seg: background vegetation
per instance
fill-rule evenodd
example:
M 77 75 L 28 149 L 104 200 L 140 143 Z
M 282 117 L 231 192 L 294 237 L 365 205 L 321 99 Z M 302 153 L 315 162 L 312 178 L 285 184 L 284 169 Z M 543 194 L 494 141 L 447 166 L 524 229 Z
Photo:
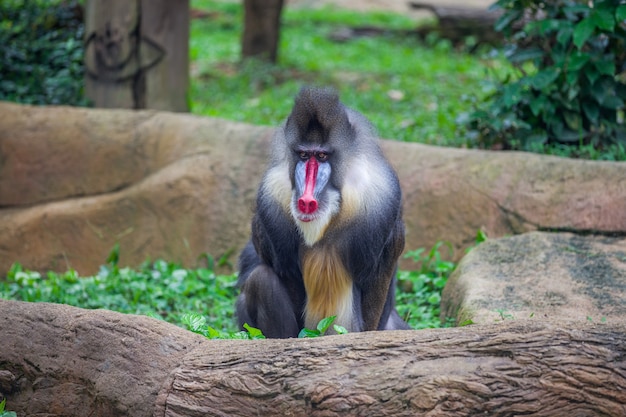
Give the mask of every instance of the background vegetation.
M 479 147 L 521 150 L 549 153 L 565 152 L 569 155 L 598 159 L 623 159 L 626 148 L 626 126 L 624 122 L 624 112 L 626 97 L 626 2 L 613 0 L 595 0 L 593 4 L 570 0 L 557 0 L 549 2 L 518 0 L 499 0 L 495 4 L 505 12 L 496 24 L 497 29 L 508 35 L 510 42 L 506 50 L 507 59 L 515 66 L 515 73 L 496 85 L 494 92 L 469 118 L 470 133 Z
M 83 44 L 84 26 L 81 19 L 80 9 L 76 0 L 67 1 L 19 0 L 2 0 L 0 4 L 0 57 L 0 99 L 30 104 L 49 104 L 86 105 L 87 101 L 83 96 Z
M 497 26 L 509 40 L 505 49 L 475 48 L 476 39 L 469 38 L 459 46 L 433 35 L 421 40 L 415 33 L 416 23 L 406 16 L 389 13 L 359 13 L 331 8 L 317 10 L 286 8 L 283 14 L 278 66 L 252 60 L 240 63 L 240 41 L 243 20 L 241 3 L 210 0 L 191 0 L 191 7 L 205 13 L 192 21 L 190 42 L 191 78 L 189 101 L 193 113 L 259 124 L 276 125 L 288 114 L 295 94 L 302 84 L 331 85 L 338 89 L 344 102 L 369 116 L 382 137 L 447 146 L 521 150 L 592 159 L 626 160 L 626 129 L 623 118 L 626 95 L 626 4 L 623 0 L 596 0 L 593 4 L 576 0 L 560 0 L 547 4 L 538 0 L 498 0 L 494 4 L 505 11 Z M 83 97 L 82 16 L 79 0 L 6 0 L 0 3 L 0 40 L 6 46 L 0 56 L 0 99 L 36 104 L 87 105 Z M 378 28 L 357 36 L 351 28 Z M 526 22 L 527 16 L 538 16 L 540 20 Z

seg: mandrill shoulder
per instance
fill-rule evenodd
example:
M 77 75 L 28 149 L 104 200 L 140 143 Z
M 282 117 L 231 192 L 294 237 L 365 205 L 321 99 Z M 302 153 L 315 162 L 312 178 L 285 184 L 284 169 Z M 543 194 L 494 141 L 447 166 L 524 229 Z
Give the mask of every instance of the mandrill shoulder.
M 401 193 L 398 179 L 394 171 L 382 157 L 378 158 L 359 156 L 353 160 L 349 168 L 345 171 L 343 185 L 341 189 L 341 212 L 343 220 L 349 220 L 355 217 L 376 218 L 383 216 L 395 217 L 400 209 Z

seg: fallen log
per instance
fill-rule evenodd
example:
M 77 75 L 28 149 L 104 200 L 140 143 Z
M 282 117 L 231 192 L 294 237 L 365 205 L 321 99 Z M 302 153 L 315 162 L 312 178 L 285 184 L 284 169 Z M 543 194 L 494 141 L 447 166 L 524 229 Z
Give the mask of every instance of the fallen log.
M 503 35 L 495 30 L 494 26 L 497 20 L 502 14 L 502 10 L 491 10 L 473 7 L 444 6 L 433 3 L 410 1 L 409 6 L 413 9 L 424 9 L 434 14 L 437 19 L 438 25 L 427 25 L 417 28 L 418 35 L 424 36 L 431 32 L 435 32 L 441 37 L 452 40 L 455 43 L 463 43 L 467 37 L 472 36 L 476 38 L 477 43 L 488 43 L 494 45 L 500 45 L 503 41 Z
M 0 300 L 0 326 L 3 330 L 0 354 L 0 392 L 7 397 L 8 407 L 20 415 L 75 416 L 285 416 L 400 416 L 539 415 L 543 416 L 584 415 L 611 416 L 626 415 L 626 324 L 548 323 L 535 320 L 518 320 L 489 325 L 415 331 L 375 332 L 307 339 L 241 341 L 209 340 L 169 324 L 149 318 L 104 311 L 90 311 L 62 305 L 28 303 Z

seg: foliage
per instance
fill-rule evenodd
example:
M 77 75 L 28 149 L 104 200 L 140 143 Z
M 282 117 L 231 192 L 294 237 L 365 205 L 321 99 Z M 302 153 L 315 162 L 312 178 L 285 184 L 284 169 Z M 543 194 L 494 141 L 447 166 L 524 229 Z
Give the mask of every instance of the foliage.
M 478 146 L 488 148 L 516 149 L 606 159 L 626 159 L 626 127 L 624 120 L 626 93 L 626 2 L 622 0 L 597 0 L 590 2 L 571 0 L 557 0 L 549 2 L 538 0 L 499 0 L 493 5 L 505 11 L 496 24 L 496 29 L 507 35 L 510 43 L 506 55 L 516 69 L 516 76 L 507 76 L 469 118 L 468 125 Z
M 196 313 L 186 313 L 182 315 L 181 320 L 182 327 L 195 333 L 200 334 L 210 339 L 237 339 L 241 340 L 264 339 L 266 338 L 260 330 L 245 323 L 244 326 L 245 331 L 240 331 L 236 332 L 232 331 L 223 331 L 217 330 L 207 324 L 207 321 L 205 317 Z
M 11 411 L 5 410 L 6 402 L 6 398 L 0 402 L 0 417 L 17 417 L 17 415 L 16 413 Z
M 547 3 L 542 13 L 556 13 L 559 4 L 574 4 L 571 14 L 580 21 L 563 19 L 559 16 L 538 22 L 517 34 L 515 47 L 508 52 L 516 61 L 517 75 L 512 75 L 508 62 L 494 55 L 473 56 L 461 49 L 454 49 L 449 41 L 433 36 L 422 42 L 411 34 L 417 23 L 406 16 L 382 12 L 362 13 L 333 8 L 309 9 L 286 8 L 283 17 L 280 63 L 274 66 L 252 61 L 240 63 L 241 3 L 210 0 L 191 0 L 192 7 L 209 11 L 209 18 L 192 20 L 190 43 L 191 74 L 190 101 L 194 113 L 260 124 L 278 125 L 288 113 L 293 103 L 293 97 L 303 83 L 336 86 L 346 103 L 364 113 L 379 130 L 382 137 L 440 145 L 537 150 L 547 153 L 595 159 L 626 159 L 626 148 L 622 139 L 624 110 L 611 108 L 623 101 L 623 64 L 624 1 L 596 3 L 615 8 L 615 18 L 605 23 L 600 8 L 587 9 L 572 0 Z M 6 45 L 0 54 L 0 99 L 35 104 L 86 105 L 83 95 L 83 25 L 79 15 L 78 0 L 6 0 L 0 3 L 0 41 Z M 509 76 L 507 83 L 495 87 L 495 93 L 470 116 L 469 135 L 459 134 L 456 121 L 471 105 L 467 98 L 475 101 L 486 94 L 484 75 L 489 70 Z M 527 0 L 502 0 L 497 3 L 508 10 L 500 24 L 502 29 L 513 28 L 520 7 L 545 3 Z M 569 107 L 579 107 L 579 117 L 563 104 L 563 97 L 577 92 L 575 84 L 559 84 L 564 79 L 589 84 L 594 71 L 598 73 L 594 91 L 582 87 Z M 343 41 L 333 40 L 333 34 L 354 27 L 375 27 L 383 29 L 376 35 L 352 36 Z M 525 55 L 533 40 L 541 37 L 541 56 Z M 536 62 L 547 61 L 553 70 L 541 74 Z M 592 25 L 593 30 L 586 41 L 577 46 L 573 41 L 573 31 L 578 30 L 576 38 L 580 43 Z M 564 50 L 560 62 L 570 65 L 564 70 L 559 69 L 555 58 L 559 50 Z M 608 88 L 612 66 L 615 70 L 615 94 Z M 564 44 L 568 31 L 572 32 L 569 50 Z M 555 83 L 547 82 L 558 72 Z M 572 150 L 572 141 L 579 145 Z M 604 38 L 608 45 L 602 50 Z M 570 130 L 580 125 L 582 130 Z
M 83 23 L 79 15 L 79 9 L 77 0 L 55 1 L 31 0 L 6 0 L 0 3 L 0 42 L 3 46 L 0 55 L 0 100 L 8 100 L 31 104 L 52 104 L 85 105 L 86 101 L 83 97 L 83 47 L 82 40 L 84 33 Z
M 225 275 L 217 276 L 211 268 L 183 269 L 179 264 L 162 260 L 152 262 L 146 262 L 136 270 L 129 268 L 119 268 L 116 262 L 111 262 L 101 267 L 99 273 L 93 276 L 81 277 L 74 269 L 63 273 L 48 272 L 45 278 L 38 272 L 24 270 L 19 263 L 14 264 L 7 275 L 6 280 L 0 280 L 0 298 L 30 301 L 61 303 L 92 309 L 102 308 L 126 313 L 141 314 L 163 319 L 178 325 L 182 324 L 184 313 L 194 312 L 208 318 L 214 327 L 235 332 L 233 303 L 236 296 L 235 275 Z
M 418 269 L 411 271 L 398 271 L 398 290 L 396 300 L 398 312 L 408 323 L 414 329 L 441 327 L 440 312 L 441 293 L 450 274 L 455 268 L 455 263 L 445 260 L 441 252 L 444 248 L 448 248 L 448 255 L 452 255 L 453 249 L 449 243 L 439 241 L 428 251 L 424 248 L 408 252 L 405 257 L 413 260 L 419 265 Z
M 118 267 L 119 246 L 115 246 L 97 275 L 80 277 L 77 271 L 71 269 L 63 273 L 49 272 L 43 276 L 38 272 L 26 270 L 17 262 L 13 265 L 4 279 L 0 279 L 0 298 L 34 302 L 46 302 L 61 303 L 89 309 L 108 309 L 124 313 L 141 314 L 165 320 L 210 338 L 227 339 L 263 338 L 262 332 L 248 326 L 245 332 L 238 332 L 234 317 L 234 302 L 237 294 L 236 285 L 236 275 L 216 275 L 213 269 L 215 263 L 210 256 L 205 256 L 208 266 L 188 269 L 182 268 L 179 264 L 162 260 L 146 261 L 137 269 Z M 397 293 L 397 308 L 413 328 L 439 327 L 439 304 L 441 293 L 449 274 L 454 268 L 454 263 L 442 260 L 440 249 L 449 245 L 439 242 L 429 252 L 419 249 L 407 254 L 420 264 L 418 271 L 399 271 L 399 287 Z M 304 329 L 300 337 L 315 337 L 325 333 L 336 318 L 330 317 L 321 320 L 316 329 Z M 342 335 L 347 330 L 335 324 L 334 331 Z
M 331 316 L 321 320 L 316 327 L 316 329 L 310 329 L 304 328 L 299 332 L 298 338 L 312 338 L 319 337 L 323 336 L 333 323 L 337 316 Z M 349 332 L 343 326 L 333 325 L 333 328 L 336 334 L 346 334 Z

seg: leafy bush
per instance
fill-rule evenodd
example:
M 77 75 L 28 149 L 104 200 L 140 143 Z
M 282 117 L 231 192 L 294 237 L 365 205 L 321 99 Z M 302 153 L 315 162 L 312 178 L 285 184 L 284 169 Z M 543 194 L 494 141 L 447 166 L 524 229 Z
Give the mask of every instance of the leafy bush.
M 0 298 L 20 300 L 24 301 L 61 303 L 89 309 L 108 309 L 124 313 L 141 314 L 162 319 L 181 326 L 184 313 L 194 312 L 207 318 L 215 328 L 236 331 L 233 315 L 234 300 L 236 296 L 236 275 L 227 275 L 217 276 L 211 268 L 184 269 L 179 264 L 162 260 L 146 262 L 136 270 L 129 268 L 119 268 L 114 260 L 101 267 L 99 273 L 93 276 L 80 277 L 74 269 L 63 273 L 47 272 L 45 279 L 39 272 L 24 270 L 20 264 L 14 264 L 8 273 L 5 280 L 0 280 Z
M 609 151 L 609 158 L 617 154 L 621 160 L 626 157 L 626 127 L 624 123 L 624 109 L 626 98 L 626 2 L 618 0 L 597 0 L 590 2 L 571 0 L 558 0 L 547 2 L 540 0 L 499 0 L 493 5 L 505 11 L 496 23 L 496 28 L 507 36 L 510 44 L 505 54 L 517 70 L 516 76 L 510 76 L 497 86 L 495 92 L 470 116 L 468 126 L 479 147 L 551 152 L 564 146 L 573 147 L 572 155 L 584 151 Z
M 263 337 L 259 331 L 251 327 L 245 332 L 239 332 L 234 319 L 234 305 L 237 294 L 236 275 L 216 275 L 213 269 L 214 261 L 207 255 L 207 267 L 184 269 L 177 263 L 160 260 L 145 262 L 137 269 L 118 267 L 119 247 L 116 246 L 96 275 L 80 277 L 74 269 L 63 273 L 49 272 L 43 276 L 38 272 L 24 269 L 18 262 L 13 265 L 4 279 L 0 279 L 0 298 L 34 302 L 61 303 L 88 309 L 107 309 L 124 313 L 141 314 L 162 319 L 211 338 L 249 339 Z M 439 242 L 428 251 L 421 249 L 411 252 L 407 255 L 420 264 L 417 271 L 399 271 L 398 277 L 397 306 L 400 315 L 406 319 L 412 328 L 440 327 L 439 308 L 441 293 L 449 274 L 455 267 L 454 263 L 443 260 L 440 251 L 446 244 Z M 333 324 L 334 316 L 321 320 L 316 329 L 304 329 L 300 337 L 314 337 L 323 333 Z M 341 334 L 346 331 L 339 326 L 334 326 L 335 333 Z
M 83 96 L 83 39 L 84 29 L 77 0 L 58 1 L 28 0 L 7 0 L 0 2 L 0 42 L 3 46 L 0 53 L 0 99 L 31 104 L 54 104 L 83 105 L 87 103 Z
M 449 276 L 455 268 L 456 264 L 443 258 L 441 253 L 442 249 L 447 248 L 451 256 L 453 250 L 450 244 L 439 241 L 428 251 L 424 248 L 408 252 L 404 257 L 411 258 L 419 265 L 419 269 L 411 271 L 398 271 L 398 289 L 396 297 L 397 309 L 401 317 L 405 319 L 411 328 L 420 329 L 441 327 L 440 312 L 441 293 Z

